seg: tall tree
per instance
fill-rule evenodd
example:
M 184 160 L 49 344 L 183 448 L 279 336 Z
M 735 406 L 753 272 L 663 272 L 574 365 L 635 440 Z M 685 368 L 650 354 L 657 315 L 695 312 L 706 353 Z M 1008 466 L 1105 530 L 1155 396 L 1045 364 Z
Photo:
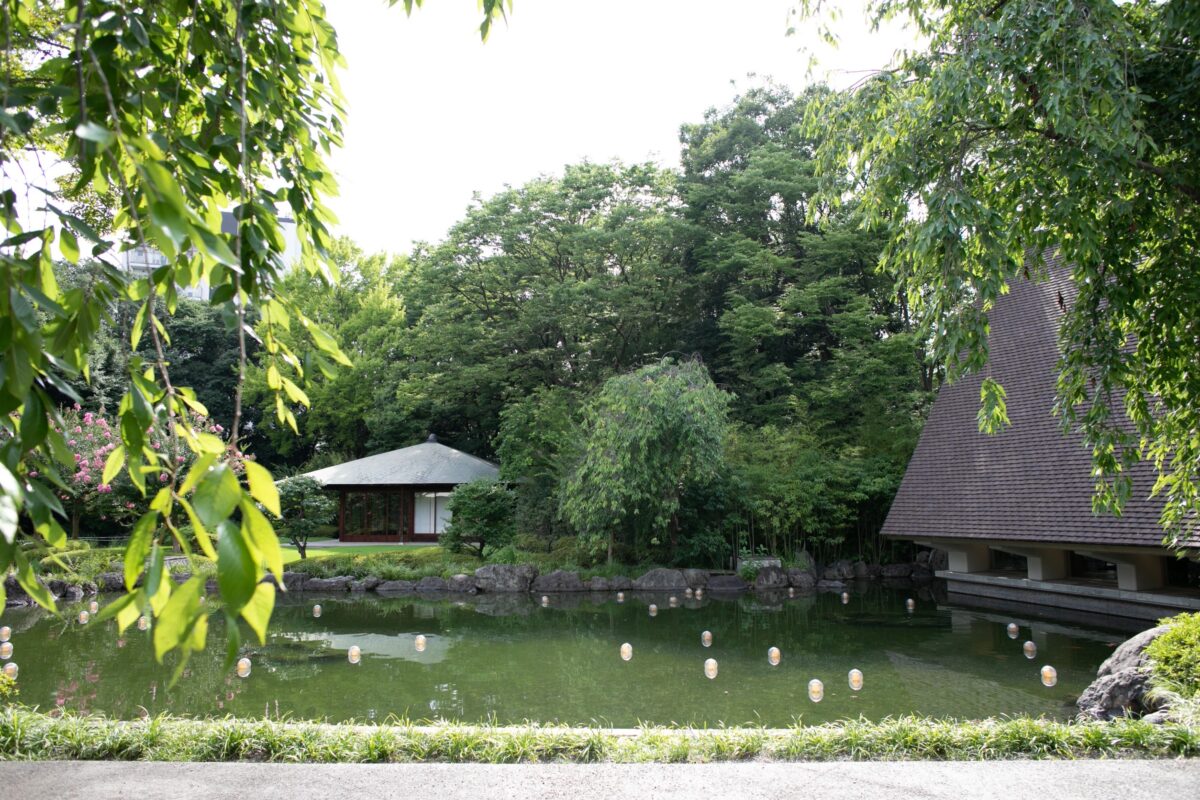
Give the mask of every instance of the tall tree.
M 1200 107 L 1200 5 L 1190 0 L 873 0 L 867 6 L 876 19 L 903 18 L 915 23 L 927 42 L 846 94 L 828 95 L 808 113 L 808 131 L 823 136 L 816 154 L 831 203 L 845 196 L 847 179 L 868 223 L 888 236 L 882 263 L 899 281 L 915 315 L 930 334 L 938 358 L 956 374 L 987 362 L 987 311 L 1012 280 L 1042 275 L 1044 258 L 1059 253 L 1072 272 L 1078 297 L 1064 305 L 1058 403 L 1065 427 L 1079 428 L 1094 455 L 1098 506 L 1118 511 L 1130 492 L 1128 466 L 1141 457 L 1155 462 L 1168 540 L 1178 546 L 1196 534 L 1200 518 L 1200 390 L 1198 322 L 1200 315 L 1200 128 L 1195 111 Z M 985 379 L 981 427 L 1000 428 L 1007 419 L 1002 386 Z M 818 14 L 822 2 L 804 0 L 802 10 Z

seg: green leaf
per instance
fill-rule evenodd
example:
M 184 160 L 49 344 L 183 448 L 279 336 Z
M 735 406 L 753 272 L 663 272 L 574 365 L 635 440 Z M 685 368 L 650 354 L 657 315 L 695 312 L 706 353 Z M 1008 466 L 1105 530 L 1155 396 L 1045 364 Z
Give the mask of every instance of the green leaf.
M 153 637 L 156 659 L 161 663 L 165 654 L 181 646 L 193 644 L 192 638 L 196 627 L 203 624 L 206 632 L 206 623 L 200 599 L 202 595 L 204 580 L 197 576 L 188 580 L 173 593 L 170 599 L 156 616 Z
M 279 494 L 271 475 L 267 469 L 252 461 L 246 460 L 244 464 L 245 472 L 251 495 L 277 518 L 281 516 Z
M 107 456 L 101 480 L 102 484 L 110 484 L 118 475 L 125 462 L 125 450 L 123 445 L 119 445 Z
M 261 645 L 265 644 L 266 632 L 274 606 L 276 597 L 276 586 L 270 582 L 262 582 L 257 585 L 251 598 L 241 610 L 241 615 L 255 632 Z
M 65 259 L 72 264 L 78 263 L 80 252 L 78 242 L 73 232 L 69 229 L 65 227 L 60 230 L 59 243 L 60 249 Z
M 88 122 L 78 125 L 75 131 L 76 136 L 82 139 L 96 143 L 103 149 L 111 145 L 115 138 L 112 132 L 94 122 Z
M 228 521 L 221 525 L 217 544 L 218 582 L 222 599 L 231 613 L 238 613 L 253 595 L 259 574 L 258 567 L 239 528 Z
M 283 562 L 279 539 L 269 521 L 251 501 L 244 500 L 241 505 L 243 534 L 258 552 L 262 562 L 275 577 L 282 582 Z
M 158 512 L 146 512 L 135 524 L 125 552 L 124 577 L 127 590 L 132 590 L 145 567 L 145 559 L 150 554 L 152 538 L 158 522 Z
M 43 585 L 37 577 L 25 553 L 18 548 L 14 550 L 13 561 L 16 572 L 16 577 L 19 584 L 34 601 L 47 610 L 53 613 L 57 613 L 54 596 L 47 587 Z
M 22 450 L 30 450 L 37 446 L 45 439 L 49 429 L 44 408 L 36 391 L 31 391 L 27 398 L 20 421 L 20 438 Z
M 219 524 L 226 520 L 237 506 L 242 496 L 242 491 L 236 476 L 227 464 L 221 463 L 210 469 L 200 482 L 191 499 L 196 513 L 206 528 L 215 530 Z

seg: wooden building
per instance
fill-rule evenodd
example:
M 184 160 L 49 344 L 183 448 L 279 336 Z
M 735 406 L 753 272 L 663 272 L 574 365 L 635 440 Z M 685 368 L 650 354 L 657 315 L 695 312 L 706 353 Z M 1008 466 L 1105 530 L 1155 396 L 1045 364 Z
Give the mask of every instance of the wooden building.
M 311 472 L 306 474 L 339 496 L 338 530 L 340 540 L 362 542 L 435 542 L 451 518 L 447 503 L 450 494 L 457 485 L 480 479 L 495 479 L 499 472 L 497 465 L 438 443 L 432 434 L 426 442 Z
M 882 530 L 885 536 L 909 540 L 949 552 L 948 569 L 936 573 L 947 580 L 950 595 L 1001 604 L 1016 602 L 1150 619 L 1184 609 L 1200 609 L 1195 553 L 1184 560 L 1165 550 L 1159 520 L 1161 500 L 1150 496 L 1156 475 L 1152 465 L 1142 461 L 1132 472 L 1133 494 L 1120 517 L 1094 513 L 1091 453 L 1077 433 L 1064 433 L 1060 418 L 1053 414 L 1060 352 L 1057 339 L 1064 308 L 1075 299 L 1074 283 L 1066 267 L 1051 263 L 1048 280 L 1018 280 L 990 311 L 989 365 L 985 371 L 941 388 Z M 984 373 L 1005 387 L 1011 426 L 991 436 L 978 432 L 977 416 Z

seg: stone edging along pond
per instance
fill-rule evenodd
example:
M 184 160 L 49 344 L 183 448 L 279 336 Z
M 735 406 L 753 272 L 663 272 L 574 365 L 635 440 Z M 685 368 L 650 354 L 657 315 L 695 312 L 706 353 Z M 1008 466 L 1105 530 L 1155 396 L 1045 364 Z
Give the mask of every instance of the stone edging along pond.
M 377 725 L 329 724 L 272 720 L 156 718 L 132 722 L 69 714 L 58 717 L 15 705 L 0 712 L 0 760 L 79 760 L 264 761 L 314 763 L 425 762 L 525 763 L 536 762 L 662 762 L 892 760 L 986 760 L 1032 758 L 1172 758 L 1200 756 L 1200 730 L 1176 724 L 1156 725 L 1141 721 L 1063 722 L 1025 718 L 955 721 L 905 717 L 880 721 L 850 720 L 833 724 L 782 729 L 738 728 L 708 729 L 643 728 L 631 730 L 543 727 L 494 727 L 450 724 L 414 725 L 405 722 Z

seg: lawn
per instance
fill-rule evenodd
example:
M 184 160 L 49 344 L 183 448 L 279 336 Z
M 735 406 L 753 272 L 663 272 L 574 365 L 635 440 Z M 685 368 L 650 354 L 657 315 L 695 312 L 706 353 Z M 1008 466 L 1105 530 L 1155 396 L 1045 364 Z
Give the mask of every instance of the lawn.
M 418 554 L 440 549 L 435 545 L 420 547 L 385 544 L 325 547 L 321 547 L 315 543 L 309 546 L 307 550 L 308 559 L 335 556 L 349 556 L 401 552 L 412 554 Z M 301 560 L 299 553 L 293 546 L 283 543 L 282 548 L 284 565 Z

